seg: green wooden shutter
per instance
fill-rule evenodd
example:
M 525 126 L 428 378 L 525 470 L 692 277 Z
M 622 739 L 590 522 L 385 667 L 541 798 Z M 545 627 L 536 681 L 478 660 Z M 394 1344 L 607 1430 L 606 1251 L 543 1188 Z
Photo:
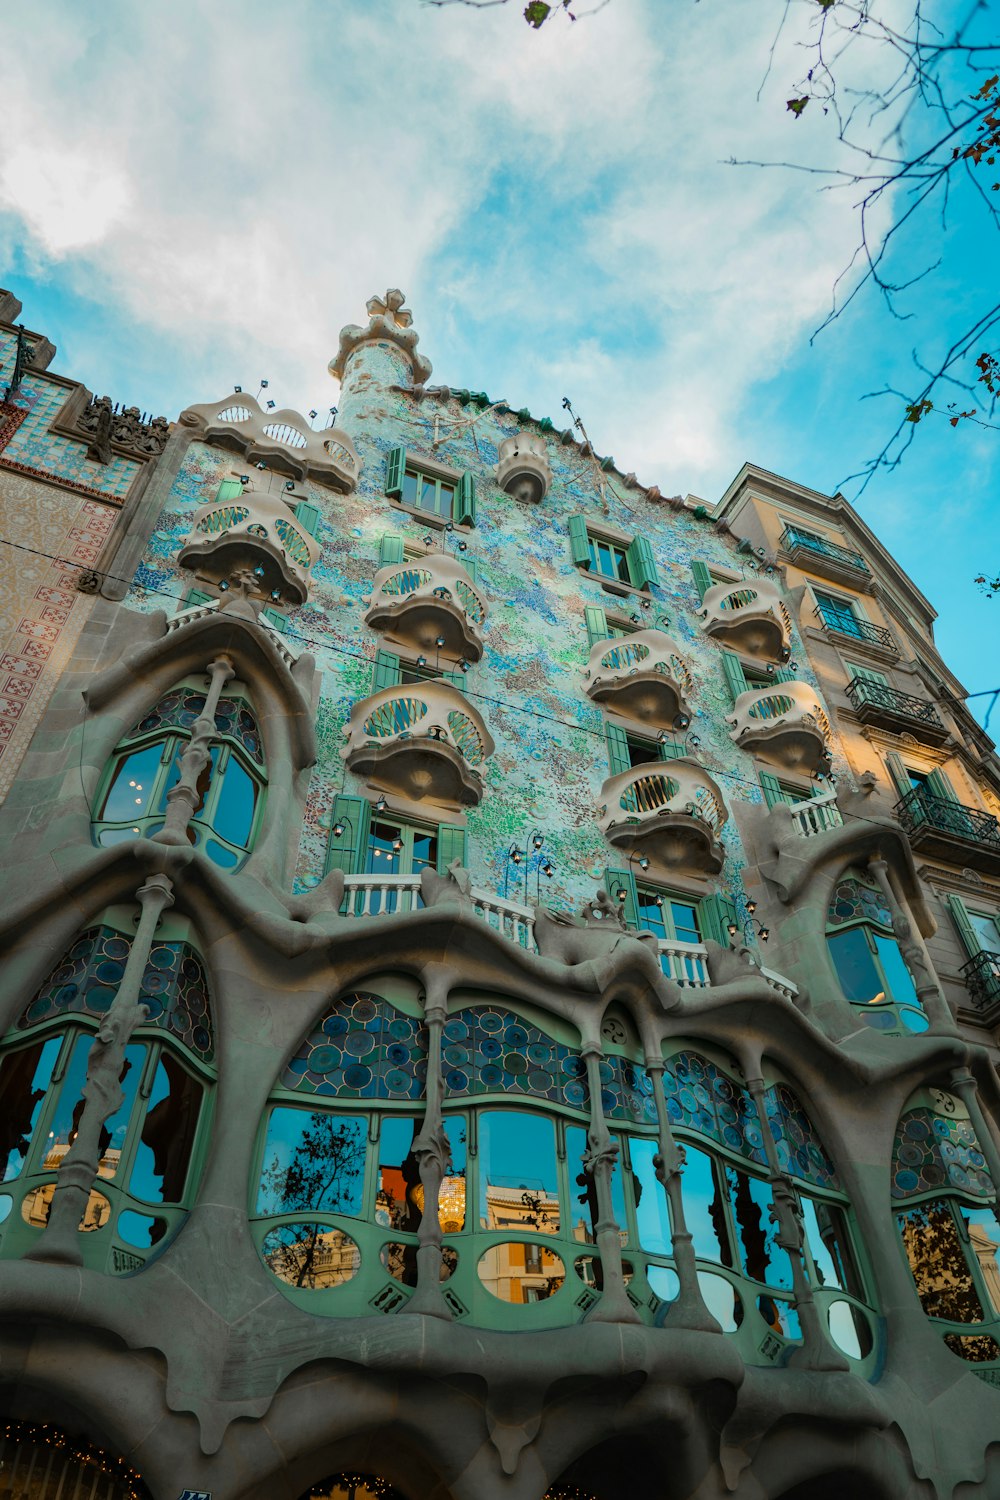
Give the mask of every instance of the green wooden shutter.
M 798 671 L 787 667 L 776 667 L 775 671 L 773 675 L 776 682 L 790 682 L 799 680 Z
M 464 556 L 460 556 L 459 561 L 461 565 L 465 570 L 474 586 L 479 584 L 479 560 L 475 558 L 468 558 Z
M 405 559 L 405 547 L 404 538 L 396 533 L 386 533 L 381 537 L 379 556 L 379 568 L 403 563 Z
M 960 800 L 956 794 L 948 778 L 942 771 L 935 769 L 928 774 L 927 781 L 928 788 L 932 796 L 958 805 Z
M 211 603 L 213 602 L 213 596 L 203 590 L 195 589 L 190 589 L 185 598 L 182 608 L 186 609 Z
M 692 560 L 691 567 L 695 585 L 701 600 L 705 594 L 714 584 L 707 564 L 701 560 Z
M 404 477 L 406 462 L 406 450 L 404 446 L 390 450 L 386 457 L 385 476 L 385 493 L 390 496 L 401 496 L 403 491 Z
M 604 725 L 607 742 L 611 775 L 620 774 L 631 769 L 631 765 L 626 734 L 619 726 L 609 722 Z
M 630 579 L 634 586 L 648 589 L 659 584 L 659 575 L 651 544 L 645 535 L 640 534 L 635 536 L 627 548 L 626 555 Z
M 758 775 L 765 802 L 768 808 L 772 808 L 780 803 L 787 803 L 790 799 L 783 789 L 777 777 L 770 773 L 759 770 Z
M 378 692 L 382 689 L 398 686 L 400 681 L 400 659 L 398 655 L 380 650 L 376 655 L 373 674 L 372 693 Z
M 318 529 L 321 516 L 321 509 L 308 501 L 300 501 L 295 506 L 294 513 L 305 531 L 314 537 L 318 536 Z
M 590 547 L 585 517 L 581 514 L 569 516 L 567 524 L 569 533 L 571 555 L 573 563 L 579 566 L 590 568 Z
M 464 868 L 467 864 L 467 836 L 465 827 L 443 823 L 438 825 L 437 834 L 437 873 L 444 875 L 454 860 L 458 858 Z
M 225 479 L 220 483 L 215 500 L 216 504 L 229 503 L 241 497 L 244 493 L 243 483 L 238 479 Z
M 685 757 L 688 753 L 687 747 L 681 742 L 674 740 L 665 740 L 658 743 L 660 759 L 668 761 Z
M 892 779 L 895 784 L 897 792 L 900 797 L 906 797 L 912 789 L 908 772 L 902 759 L 897 752 L 891 751 L 886 754 L 886 760 Z
M 604 872 L 604 884 L 614 906 L 622 911 L 627 926 L 635 931 L 639 926 L 638 896 L 635 878 L 631 871 L 627 869 L 606 868 Z M 621 888 L 627 892 L 624 902 L 618 900 L 618 892 Z
M 977 933 L 970 920 L 968 912 L 961 898 L 953 894 L 948 894 L 947 900 L 950 911 L 963 945 L 970 957 L 976 957 L 981 950 L 981 944 Z
M 362 873 L 365 863 L 370 825 L 371 805 L 365 798 L 341 796 L 335 797 L 332 809 L 331 833 L 327 851 L 326 870 L 340 869 L 347 873 Z M 344 830 L 339 839 L 335 837 L 332 830 L 339 823 L 343 823 Z
M 739 925 L 735 904 L 730 898 L 720 893 L 703 898 L 698 906 L 699 922 L 703 939 L 711 939 L 725 947 L 731 947 L 733 943 L 727 930 L 730 922 Z
M 280 633 L 285 634 L 287 627 L 287 619 L 277 611 L 266 607 L 261 610 L 261 615 Z
M 475 476 L 470 472 L 466 472 L 461 475 L 456 493 L 454 505 L 454 520 L 460 524 L 475 526 L 477 510 L 475 482 Z
M 595 606 L 587 605 L 585 609 L 585 620 L 588 637 L 588 644 L 591 648 L 596 641 L 610 638 L 605 611 L 602 606 Z
M 748 690 L 748 686 L 739 657 L 735 653 L 724 650 L 721 654 L 723 669 L 731 697 L 734 703 L 740 695 Z
M 889 686 L 887 675 L 876 670 L 860 666 L 853 663 L 846 663 L 854 678 L 874 683 L 884 687 Z
M 461 692 L 465 692 L 466 688 L 466 684 L 465 675 L 460 670 L 455 672 L 442 671 L 441 676 L 442 680 L 447 682 Z

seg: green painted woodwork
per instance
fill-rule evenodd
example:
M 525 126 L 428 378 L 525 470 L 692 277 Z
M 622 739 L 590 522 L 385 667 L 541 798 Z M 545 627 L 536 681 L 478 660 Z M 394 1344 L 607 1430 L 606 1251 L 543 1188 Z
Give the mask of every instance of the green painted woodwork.
M 471 526 L 476 526 L 477 506 L 475 475 L 471 472 L 467 471 L 462 474 L 457 487 L 454 504 L 454 519 L 459 524 Z
M 313 537 L 317 536 L 322 513 L 319 506 L 304 500 L 298 502 L 294 509 L 294 514 L 304 529 Z
M 691 569 L 699 599 L 703 600 L 705 594 L 713 585 L 713 580 L 707 564 L 698 558 L 691 561 Z
M 590 546 L 585 515 L 576 514 L 568 517 L 567 524 L 569 535 L 571 557 L 574 565 L 590 569 Z
M 637 534 L 627 548 L 626 557 L 630 579 L 634 586 L 645 589 L 650 589 L 660 585 L 659 573 L 650 542 L 644 534 Z
M 337 795 L 331 809 L 330 832 L 327 852 L 325 873 L 338 868 L 346 873 L 360 873 L 364 869 L 371 816 L 371 804 L 366 798 Z M 335 835 L 334 829 L 340 825 L 344 828 L 339 838 Z
M 399 497 L 402 493 L 404 476 L 406 464 L 406 447 L 395 447 L 386 456 L 384 489 L 387 496 Z
M 444 823 L 440 823 L 437 832 L 437 873 L 445 874 L 450 866 L 457 858 L 464 867 L 467 857 L 467 833 L 465 827 Z
M 379 569 L 392 565 L 402 564 L 405 560 L 405 544 L 403 536 L 393 531 L 382 534 L 379 551 Z
M 605 609 L 600 606 L 587 605 L 584 610 L 585 622 L 588 638 L 588 645 L 592 648 L 596 641 L 606 639 L 610 637 Z
M 376 654 L 372 683 L 372 694 L 384 689 L 399 685 L 401 665 L 399 655 L 380 649 Z
M 740 659 L 734 652 L 724 650 L 720 654 L 724 675 L 731 699 L 733 704 L 740 695 L 748 690 L 748 685 Z

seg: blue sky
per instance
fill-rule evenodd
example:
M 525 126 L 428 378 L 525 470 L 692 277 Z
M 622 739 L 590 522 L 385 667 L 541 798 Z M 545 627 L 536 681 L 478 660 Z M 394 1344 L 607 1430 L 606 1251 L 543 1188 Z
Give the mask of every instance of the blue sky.
M 56 367 L 99 391 L 166 415 L 266 376 L 277 404 L 327 410 L 338 391 L 325 369 L 343 323 L 361 321 L 367 296 L 393 285 L 404 288 L 437 380 L 480 389 L 556 419 L 568 394 L 598 447 L 649 484 L 715 501 L 746 458 L 827 492 L 865 463 L 895 424 L 893 401 L 861 399 L 884 385 L 911 384 L 911 350 L 945 347 L 997 264 L 996 241 L 982 238 L 974 208 L 960 197 L 944 235 L 928 224 L 919 232 L 942 267 L 903 303 L 910 320 L 894 321 L 870 295 L 810 346 L 857 233 L 850 194 L 823 193 L 801 174 L 726 166 L 728 157 L 838 162 L 831 124 L 817 109 L 794 121 L 784 105 L 802 65 L 789 34 L 757 99 L 781 0 L 616 0 L 591 19 L 530 32 L 513 4 L 484 12 L 425 6 L 420 0 L 174 1 L 169 10 L 108 0 L 95 8 L 51 0 L 5 12 L 0 31 L 7 56 L 0 189 L 0 280 L 23 300 L 25 320 L 59 345 Z M 971 581 L 979 569 L 1000 566 L 996 503 L 1000 431 L 927 417 L 901 469 L 871 482 L 859 510 L 939 609 L 938 645 L 971 691 L 999 685 L 994 649 L 1000 602 L 983 599 Z M 878 55 L 862 58 L 853 81 L 878 82 Z

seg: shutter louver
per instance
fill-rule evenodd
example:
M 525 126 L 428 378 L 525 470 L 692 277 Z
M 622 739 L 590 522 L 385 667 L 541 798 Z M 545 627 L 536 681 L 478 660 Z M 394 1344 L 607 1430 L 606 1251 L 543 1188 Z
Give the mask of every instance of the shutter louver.
M 615 776 L 631 769 L 631 762 L 626 734 L 618 725 L 606 723 L 605 730 L 609 756 L 610 774 Z
M 646 536 L 640 534 L 634 537 L 627 549 L 626 556 L 631 582 L 637 587 L 649 589 L 659 584 L 659 575 L 651 544 Z
M 406 449 L 401 447 L 392 450 L 387 454 L 385 473 L 385 493 L 390 496 L 402 496 L 406 461 Z
M 707 564 L 701 560 L 693 560 L 691 564 L 692 573 L 697 591 L 699 595 L 699 599 L 703 600 L 705 594 L 714 584 Z
M 442 823 L 437 826 L 437 873 L 443 875 L 457 857 L 463 867 L 467 867 L 467 833 L 464 827 Z
M 698 907 L 701 931 L 703 939 L 710 939 L 725 947 L 733 947 L 733 941 L 728 932 L 729 923 L 739 925 L 735 904 L 731 899 L 720 893 L 703 898 Z
M 575 565 L 590 568 L 590 547 L 585 518 L 582 514 L 569 516 L 567 524 L 568 528 L 572 561 Z
M 765 802 L 769 809 L 780 803 L 788 803 L 790 799 L 783 789 L 777 777 L 768 772 L 760 771 L 758 775 Z
M 461 476 L 456 492 L 455 501 L 454 520 L 459 524 L 475 526 L 477 512 L 475 478 L 471 472 L 465 472 Z
M 304 529 L 313 537 L 317 537 L 321 513 L 319 507 L 307 501 L 299 501 L 294 508 L 294 515 Z
M 400 681 L 400 659 L 398 655 L 381 650 L 376 653 L 373 675 L 372 693 L 375 693 L 383 689 L 398 686 Z
M 243 483 L 238 479 L 224 479 L 220 484 L 215 499 L 215 504 L 223 504 L 230 503 L 241 498 L 245 493 Z
M 585 620 L 588 637 L 588 644 L 591 648 L 596 641 L 609 638 L 609 634 L 605 610 L 600 606 L 587 605 L 585 609 Z
M 964 947 L 970 957 L 976 957 L 981 950 L 981 944 L 961 898 L 953 894 L 947 894 L 947 901 L 954 922 Z
M 634 930 L 639 928 L 638 894 L 635 878 L 630 870 L 606 868 L 604 872 L 604 885 L 614 906 L 621 911 L 628 928 Z M 626 894 L 624 900 L 620 900 L 618 892 L 624 890 Z
M 734 652 L 724 651 L 721 654 L 723 669 L 730 694 L 734 705 L 736 700 L 740 695 L 748 690 L 748 686 L 739 657 Z
M 405 547 L 404 538 L 396 533 L 384 533 L 381 539 L 379 557 L 379 568 L 403 563 L 405 559 Z
M 362 872 L 367 848 L 370 823 L 371 807 L 367 799 L 340 795 L 333 800 L 331 831 L 327 854 L 326 872 L 338 868 L 348 874 Z M 338 839 L 332 830 L 340 825 L 344 828 Z

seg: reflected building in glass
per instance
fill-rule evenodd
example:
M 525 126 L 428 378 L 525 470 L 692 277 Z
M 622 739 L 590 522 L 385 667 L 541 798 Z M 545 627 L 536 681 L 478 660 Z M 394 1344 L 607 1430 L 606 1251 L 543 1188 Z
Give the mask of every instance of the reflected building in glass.
M 748 464 L 714 505 L 645 481 L 549 420 L 474 390 L 435 384 L 401 293 L 391 289 L 345 330 L 331 368 L 342 392 L 332 426 L 236 391 L 153 422 L 49 371 L 53 349 L 1 291 L 0 485 L 10 541 L 32 549 L 33 571 L 7 558 L 12 619 L 0 681 L 0 934 L 0 1491 L 13 1497 L 255 1500 L 703 1500 L 971 1500 L 1000 1493 L 1000 1292 L 996 1073 L 1000 1016 L 1000 764 L 933 643 L 931 607 L 849 505 Z

